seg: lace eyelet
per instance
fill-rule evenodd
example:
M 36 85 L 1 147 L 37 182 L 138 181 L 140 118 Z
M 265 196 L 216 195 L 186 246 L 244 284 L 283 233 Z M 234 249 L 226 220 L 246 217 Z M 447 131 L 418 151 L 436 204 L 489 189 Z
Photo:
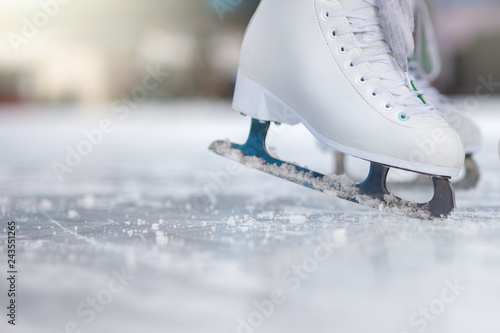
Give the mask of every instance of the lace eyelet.
M 330 17 L 331 19 L 330 12 L 329 10 L 325 10 L 323 13 L 323 15 L 325 19 L 330 19 Z
M 387 110 L 391 110 L 393 107 L 388 103 L 387 102 L 384 106 L 385 109 Z
M 358 81 L 363 84 L 364 82 L 365 84 L 367 80 L 362 76 L 361 76 Z
M 373 90 L 370 94 L 371 97 L 378 97 L 378 94 L 374 91 Z
M 345 53 L 346 51 L 345 46 L 341 46 L 339 49 L 340 54 L 341 53 Z
M 350 68 L 354 68 L 355 66 L 352 61 L 350 63 L 349 61 L 348 67 Z
M 409 119 L 410 118 L 403 114 L 405 113 L 401 112 L 400 112 L 398 115 L 399 120 L 402 121 L 408 121 Z
M 333 38 L 337 37 L 337 33 L 335 29 L 333 29 L 332 31 L 331 29 L 330 36 Z

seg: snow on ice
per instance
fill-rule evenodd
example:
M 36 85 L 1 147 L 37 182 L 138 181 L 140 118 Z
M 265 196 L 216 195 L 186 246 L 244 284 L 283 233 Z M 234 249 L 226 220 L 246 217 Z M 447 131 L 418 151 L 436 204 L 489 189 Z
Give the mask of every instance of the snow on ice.
M 484 144 L 476 157 L 483 175 L 477 189 L 456 192 L 458 209 L 445 221 L 426 221 L 401 217 L 337 199 L 244 167 L 234 174 L 226 173 L 229 161 L 207 150 L 209 143 L 220 138 L 242 143 L 248 134 L 249 120 L 230 110 L 228 102 L 184 102 L 143 106 L 122 123 L 60 183 L 50 165 L 65 158 L 66 149 L 82 139 L 82 131 L 101 121 L 75 112 L 51 110 L 0 113 L 0 203 L 1 225 L 0 253 L 4 253 L 2 268 L 5 272 L 6 222 L 14 219 L 18 224 L 17 241 L 19 271 L 17 327 L 10 327 L 4 318 L 0 323 L 0 332 L 101 332 L 202 332 L 207 333 L 346 332 L 397 333 L 430 332 L 499 332 L 498 309 L 500 305 L 500 187 L 498 147 L 500 136 L 500 101 L 491 99 L 474 115 L 483 129 Z M 327 174 L 332 168 L 332 158 L 300 127 L 282 126 L 273 128 L 273 145 L 281 157 Z M 5 313 L 6 279 L 0 279 L 0 305 Z M 352 173 L 365 170 L 366 162 L 351 160 Z M 422 192 L 410 188 L 398 194 L 412 199 Z

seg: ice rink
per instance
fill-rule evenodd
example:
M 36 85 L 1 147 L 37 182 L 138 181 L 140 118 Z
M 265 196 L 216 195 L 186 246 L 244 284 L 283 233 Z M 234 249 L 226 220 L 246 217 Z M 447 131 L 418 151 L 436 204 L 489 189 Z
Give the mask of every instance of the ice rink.
M 424 221 L 395 216 L 333 198 L 256 171 L 239 167 L 206 149 L 213 140 L 227 138 L 240 143 L 247 135 L 250 120 L 230 110 L 229 102 L 178 102 L 140 105 L 130 114 L 99 113 L 95 107 L 21 107 L 3 107 L 0 113 L 0 206 L 1 332 L 43 333 L 109 332 L 242 333 L 333 333 L 500 332 L 500 167 L 498 148 L 500 136 L 500 99 L 483 101 L 473 115 L 483 130 L 483 144 L 476 158 L 481 170 L 481 180 L 476 189 L 456 192 L 458 209 L 446 221 Z M 327 173 L 332 167 L 331 154 L 321 149 L 302 128 L 273 127 L 271 142 L 281 157 Z M 7 324 L 7 221 L 17 222 L 17 242 L 16 327 Z M 430 189 L 399 188 L 401 194 L 425 200 Z M 350 160 L 352 174 L 362 174 L 366 165 Z

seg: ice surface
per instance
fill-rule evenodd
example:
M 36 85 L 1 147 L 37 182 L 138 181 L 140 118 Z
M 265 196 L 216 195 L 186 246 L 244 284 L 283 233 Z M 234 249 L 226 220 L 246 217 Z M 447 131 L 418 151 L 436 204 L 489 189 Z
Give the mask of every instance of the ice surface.
M 484 143 L 477 159 L 483 175 L 477 189 L 456 193 L 458 208 L 447 221 L 424 221 L 396 216 L 340 200 L 253 170 L 235 167 L 231 162 L 208 151 L 208 144 L 219 138 L 242 143 L 248 134 L 249 119 L 230 111 L 229 103 L 205 102 L 185 102 L 157 105 L 143 105 L 126 119 L 113 119 L 116 128 L 60 183 L 50 164 L 66 160 L 66 146 L 74 147 L 85 138 L 81 131 L 94 129 L 103 117 L 64 109 L 13 113 L 6 109 L 0 115 L 0 156 L 1 272 L 6 273 L 6 224 L 9 219 L 18 222 L 18 327 L 6 325 L 6 279 L 0 279 L 0 332 L 64 332 L 72 321 L 84 332 L 316 332 L 412 333 L 424 328 L 426 332 L 499 332 L 500 295 L 500 187 L 498 147 L 500 122 L 500 100 L 489 100 L 476 115 L 484 132 Z M 298 127 L 273 127 L 273 144 L 281 157 L 325 173 L 330 169 L 332 158 Z M 132 277 L 120 292 L 108 294 L 117 272 Z M 93 298 L 104 301 L 91 319 L 87 302 Z M 453 294 L 448 285 L 455 283 L 467 287 Z M 418 312 L 430 307 L 429 320 Z

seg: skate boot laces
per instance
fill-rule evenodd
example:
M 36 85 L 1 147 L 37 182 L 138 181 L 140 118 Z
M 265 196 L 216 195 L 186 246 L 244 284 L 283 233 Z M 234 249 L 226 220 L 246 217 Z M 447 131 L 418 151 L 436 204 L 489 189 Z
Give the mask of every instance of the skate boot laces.
M 464 111 L 463 109 L 448 97 L 442 94 L 435 88 L 431 84 L 429 80 L 422 72 L 421 66 L 413 57 L 409 61 L 409 71 L 414 75 L 414 80 L 421 91 L 425 91 L 425 95 L 430 99 L 428 100 L 434 101 L 435 105 L 443 112 L 452 110 L 457 111 Z
M 331 10 L 327 12 L 327 17 L 346 17 L 350 26 L 338 27 L 331 33 L 335 36 L 353 33 L 356 41 L 342 46 L 346 52 L 353 49 L 360 49 L 362 55 L 352 59 L 350 66 L 354 67 L 363 63 L 368 63 L 371 71 L 362 75 L 361 82 L 376 79 L 383 84 L 372 92 L 374 97 L 386 93 L 392 95 L 392 99 L 387 103 L 386 108 L 391 109 L 398 106 L 403 108 L 401 120 L 406 120 L 412 116 L 420 114 L 439 114 L 434 105 L 428 102 L 423 96 L 423 92 L 417 88 L 408 72 L 404 72 L 400 67 L 394 57 L 391 48 L 385 40 L 381 20 L 377 12 L 378 8 L 376 0 L 363 0 L 365 1 L 348 6 L 342 10 Z

